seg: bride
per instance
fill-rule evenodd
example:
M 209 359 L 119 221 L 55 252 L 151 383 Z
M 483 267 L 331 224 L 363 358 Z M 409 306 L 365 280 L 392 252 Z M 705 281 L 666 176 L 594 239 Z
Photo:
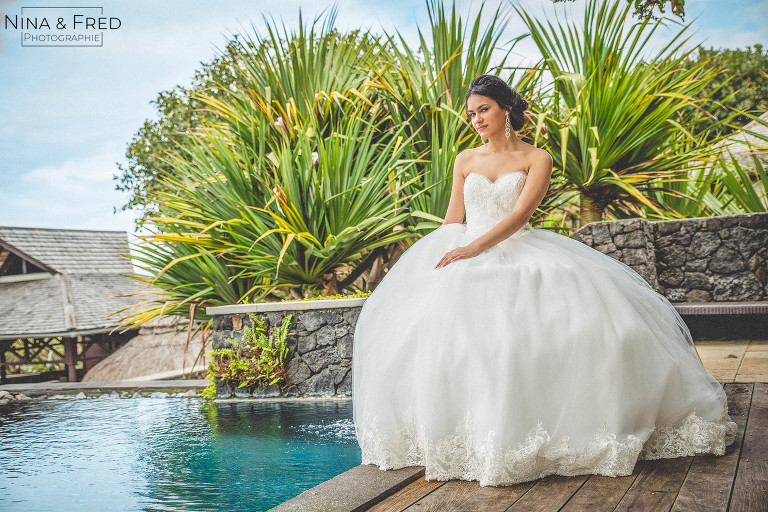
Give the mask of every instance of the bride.
M 531 227 L 529 220 L 548 189 L 552 165 L 550 154 L 521 141 L 514 132 L 523 127 L 527 102 L 498 77 L 483 74 L 472 81 L 465 102 L 470 121 L 487 144 L 461 152 L 455 160 L 451 197 L 443 225 L 420 239 L 402 254 L 364 304 L 356 324 L 353 348 L 353 421 L 364 464 L 374 464 L 382 470 L 424 465 L 426 480 L 477 480 L 481 486 L 514 484 L 552 475 L 631 475 L 638 459 L 672 458 L 707 453 L 722 455 L 735 438 L 736 424 L 729 419 L 724 389 L 702 364 L 686 326 L 671 304 L 628 266 L 569 237 Z

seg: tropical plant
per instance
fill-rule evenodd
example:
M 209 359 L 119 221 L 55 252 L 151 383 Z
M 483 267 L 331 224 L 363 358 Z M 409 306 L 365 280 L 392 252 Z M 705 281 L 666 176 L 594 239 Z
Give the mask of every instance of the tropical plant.
M 728 151 L 728 158 L 723 157 L 718 160 L 719 173 L 713 173 L 718 179 L 720 187 L 728 192 L 728 199 L 719 206 L 719 214 L 755 213 L 768 211 L 768 175 L 763 161 L 758 154 L 751 154 L 752 168 L 748 169 L 741 165 L 738 158 Z
M 160 92 L 153 102 L 158 114 L 156 120 L 147 120 L 126 149 L 127 165 L 117 164 L 120 174 L 113 177 L 118 183 L 115 189 L 130 192 L 129 200 L 119 209 L 136 208 L 149 215 L 158 213 L 151 193 L 164 187 L 163 177 L 172 175 L 173 171 L 165 161 L 165 153 L 185 144 L 190 133 L 200 130 L 203 124 L 223 120 L 204 103 L 204 98 L 219 100 L 220 106 L 235 103 L 247 92 L 263 101 L 267 89 L 277 102 L 274 107 L 282 123 L 292 111 L 298 108 L 305 118 L 321 118 L 330 103 L 340 101 L 338 91 L 355 91 L 366 79 L 365 66 L 358 65 L 361 56 L 366 62 L 382 51 L 382 42 L 373 34 L 356 30 L 343 34 L 333 27 L 337 9 L 328 10 L 326 18 L 318 16 L 308 28 L 300 18 L 299 30 L 291 33 L 283 25 L 281 33 L 275 22 L 266 20 L 266 36 L 235 33 L 214 58 L 202 64 L 189 86 L 177 86 L 170 90 Z M 272 130 L 279 140 L 280 132 L 273 124 Z M 290 134 L 292 127 L 290 123 L 285 127 Z
M 273 187 L 275 203 L 250 210 L 240 220 L 221 226 L 229 233 L 232 248 L 251 243 L 250 251 L 239 251 L 233 265 L 243 269 L 243 276 L 270 279 L 279 285 L 306 288 L 315 293 L 332 294 L 338 293 L 339 288 L 334 269 L 360 260 L 373 249 L 405 239 L 414 238 L 413 231 L 402 225 L 408 218 L 409 199 L 402 199 L 406 173 L 416 162 L 403 157 L 414 136 L 406 137 L 405 126 L 392 126 L 389 120 L 375 121 L 376 106 L 349 115 L 330 136 L 298 140 L 294 147 L 285 146 L 273 155 L 269 184 Z M 374 140 L 382 131 L 382 123 L 391 125 L 384 132 L 387 136 Z
M 234 130 L 240 125 L 247 128 L 252 115 L 266 116 L 271 122 L 270 130 L 260 133 L 263 142 L 272 150 L 285 140 L 304 135 L 309 131 L 326 137 L 351 109 L 355 109 L 358 102 L 373 104 L 365 86 L 368 75 L 367 65 L 387 57 L 386 43 L 372 33 L 355 30 L 343 35 L 333 27 L 338 9 L 332 7 L 325 17 L 318 16 L 309 27 L 305 26 L 300 13 L 298 30 L 290 31 L 283 25 L 281 32 L 265 18 L 267 36 L 261 36 L 254 26 L 253 35 L 243 34 L 238 39 L 241 43 L 234 52 L 239 55 L 238 81 L 243 83 L 247 93 L 231 104 L 222 103 L 210 104 Z M 200 100 L 206 101 L 204 92 Z
M 661 24 L 659 19 L 652 26 L 648 20 L 632 24 L 627 31 L 629 4 L 620 9 L 619 1 L 601 2 L 590 0 L 586 5 L 585 26 L 581 28 L 567 21 L 544 24 L 516 7 L 544 58 L 544 66 L 553 74 L 554 84 L 548 103 L 537 105 L 534 116 L 545 145 L 555 161 L 556 179 L 561 179 L 567 190 L 578 192 L 581 224 L 600 220 L 607 209 L 616 216 L 643 216 L 646 208 L 662 219 L 665 215 L 663 204 L 655 200 L 650 192 L 677 195 L 676 191 L 667 185 L 668 180 L 687 179 L 688 173 L 705 166 L 716 158 L 716 151 L 706 134 L 692 134 L 688 128 L 701 114 L 699 94 L 716 72 L 704 64 L 686 69 L 682 63 L 691 51 L 677 54 L 687 40 L 677 42 L 690 24 L 677 33 L 663 49 L 646 61 L 641 58 L 650 37 Z M 729 122 L 730 117 L 712 126 Z
M 365 110 L 349 116 L 329 137 L 300 138 L 293 148 L 285 144 L 278 151 L 254 160 L 250 145 L 213 131 L 178 155 L 168 156 L 179 178 L 166 178 L 170 191 L 157 193 L 162 215 L 146 219 L 154 233 L 142 237 L 143 243 L 136 248 L 138 266 L 151 275 L 137 277 L 164 291 L 154 300 L 148 300 L 143 310 L 132 313 L 132 321 L 140 323 L 161 313 L 185 313 L 189 303 L 198 302 L 204 306 L 239 303 L 250 297 L 255 303 L 270 295 L 273 301 L 287 294 L 300 299 L 303 290 L 330 295 L 339 291 L 335 269 L 358 262 L 372 249 L 415 236 L 413 231 L 401 225 L 408 215 L 399 180 L 413 163 L 400 158 L 411 137 L 405 137 L 404 127 L 390 126 L 388 136 L 374 142 L 373 138 L 387 121 L 371 122 L 372 110 Z
M 765 211 L 766 200 L 765 165 L 768 149 L 767 120 L 738 109 L 730 110 L 752 121 L 738 129 L 738 133 L 729 135 L 715 146 L 718 152 L 717 158 L 704 169 L 700 169 L 691 174 L 692 180 L 679 180 L 671 185 L 680 192 L 679 198 L 667 195 L 658 197 L 659 201 L 665 203 L 665 208 L 682 218 L 716 215 L 727 215 L 760 212 Z

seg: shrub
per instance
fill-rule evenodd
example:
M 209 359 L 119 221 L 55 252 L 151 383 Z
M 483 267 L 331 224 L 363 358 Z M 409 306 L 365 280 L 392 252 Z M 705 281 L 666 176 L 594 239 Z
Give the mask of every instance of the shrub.
M 271 336 L 267 336 L 264 320 L 251 312 L 249 316 L 252 322 L 252 326 L 244 326 L 242 339 L 239 343 L 231 338 L 227 341 L 234 347 L 214 350 L 207 354 L 212 357 L 206 376 L 212 383 L 199 394 L 208 399 L 215 399 L 216 389 L 216 382 L 220 379 L 237 382 L 239 387 L 258 385 L 271 385 L 284 381 L 286 375 L 284 363 L 288 352 L 286 338 L 289 333 L 288 329 L 293 315 L 288 315 L 279 328 L 275 328 Z

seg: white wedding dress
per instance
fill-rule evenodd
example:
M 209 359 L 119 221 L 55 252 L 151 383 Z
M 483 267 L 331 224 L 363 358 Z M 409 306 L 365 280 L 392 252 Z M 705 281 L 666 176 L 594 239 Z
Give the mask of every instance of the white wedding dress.
M 405 251 L 363 305 L 355 328 L 353 350 L 353 420 L 364 464 L 375 464 L 382 470 L 424 465 L 426 480 L 475 479 L 482 486 L 515 484 L 554 474 L 623 476 L 631 474 L 638 459 L 670 458 L 707 453 L 721 455 L 734 440 L 738 426 L 728 417 L 725 390 L 701 363 L 688 329 L 670 303 L 628 266 L 571 238 L 527 225 L 508 238 L 472 258 L 457 260 L 440 269 L 433 268 L 445 253 L 484 234 L 512 210 L 528 175 L 521 171 L 504 175 L 494 182 L 479 173 L 470 173 L 463 185 L 467 224 L 446 224 L 428 234 Z

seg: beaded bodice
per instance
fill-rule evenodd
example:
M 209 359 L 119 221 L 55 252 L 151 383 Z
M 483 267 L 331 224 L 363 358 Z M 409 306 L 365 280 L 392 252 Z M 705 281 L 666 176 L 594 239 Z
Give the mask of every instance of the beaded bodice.
M 469 173 L 465 180 L 464 187 L 464 202 L 466 213 L 466 219 L 467 233 L 481 235 L 490 230 L 512 211 L 523 188 L 527 174 L 524 170 L 501 175 L 496 181 L 492 181 L 484 175 L 474 172 Z M 530 223 L 526 223 L 517 233 L 531 229 Z

